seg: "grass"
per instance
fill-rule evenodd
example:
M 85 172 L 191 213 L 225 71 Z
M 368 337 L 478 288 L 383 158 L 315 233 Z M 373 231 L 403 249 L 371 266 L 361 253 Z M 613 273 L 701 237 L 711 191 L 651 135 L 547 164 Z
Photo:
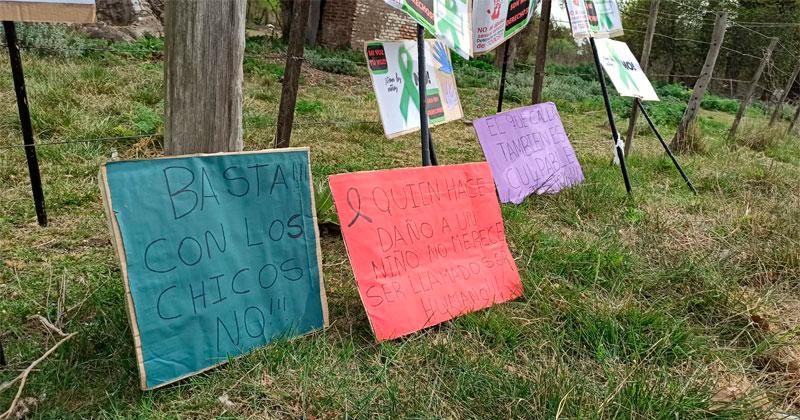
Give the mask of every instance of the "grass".
M 51 226 L 37 227 L 22 149 L 0 149 L 0 335 L 10 365 L 0 372 L 0 382 L 10 379 L 56 341 L 30 316 L 38 314 L 61 322 L 65 331 L 79 333 L 33 372 L 24 393 L 35 417 L 334 417 L 646 417 L 765 417 L 770 413 L 800 411 L 797 399 L 800 255 L 800 139 L 791 135 L 753 148 L 724 140 L 733 115 L 719 110 L 703 110 L 700 129 L 706 150 L 679 158 L 701 194 L 691 195 L 652 135 L 640 132 L 628 164 L 635 195 L 627 198 L 618 168 L 609 165 L 610 145 L 605 114 L 594 85 L 577 74 L 546 78 L 545 97 L 556 102 L 584 171 L 586 183 L 553 196 L 530 197 L 519 206 L 502 206 L 509 244 L 523 278 L 526 293 L 520 299 L 459 318 L 396 341 L 376 345 L 358 296 L 341 237 L 330 232 L 322 237 L 323 264 L 332 324 L 326 331 L 260 349 L 225 366 L 156 392 L 140 392 L 118 263 L 111 246 L 96 183 L 97 167 L 116 151 L 122 159 L 159 156 L 160 150 L 154 137 L 132 142 L 82 143 L 38 148 Z M 162 71 L 156 41 L 148 40 L 145 47 L 115 46 L 119 52 L 71 57 L 23 55 L 37 141 L 45 142 L 161 131 Z M 383 137 L 369 79 L 304 68 L 292 144 L 312 147 L 312 172 L 318 185 L 334 173 L 418 165 L 418 137 L 412 134 L 390 141 Z M 245 71 L 244 102 L 245 149 L 269 148 L 273 141 L 283 62 L 253 57 Z M 497 92 L 492 69 L 458 64 L 461 101 L 468 119 L 493 113 Z M 473 129 L 458 121 L 432 129 L 441 163 L 457 163 L 483 160 Z M 21 143 L 7 63 L 0 64 L 0 147 Z M 658 121 L 667 141 L 675 129 L 666 116 Z M 248 50 L 267 54 L 273 46 L 248 41 Z M 622 119 L 629 102 L 616 98 L 615 108 Z M 521 85 L 529 74 L 519 69 L 512 78 Z M 763 116 L 750 114 L 746 122 L 763 125 Z M 9 391 L 0 395 L 0 408 L 11 403 Z M 342 121 L 339 125 L 305 124 L 322 120 Z M 527 97 L 520 95 L 508 107 L 523 104 Z M 332 51 L 321 51 L 319 57 L 336 57 Z

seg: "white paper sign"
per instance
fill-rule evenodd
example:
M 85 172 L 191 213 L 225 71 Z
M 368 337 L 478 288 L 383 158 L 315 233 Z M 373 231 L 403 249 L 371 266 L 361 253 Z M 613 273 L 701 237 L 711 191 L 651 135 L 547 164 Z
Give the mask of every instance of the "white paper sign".
M 417 48 L 416 40 L 403 40 L 401 41 L 370 41 L 365 43 L 365 53 L 386 137 L 391 138 L 420 129 Z M 441 40 L 426 40 L 425 59 L 427 72 L 426 95 L 426 108 L 430 126 L 463 118 L 463 114 L 453 72 L 452 62 L 447 48 Z
M 529 22 L 539 0 L 384 0 L 387 4 L 402 10 L 460 55 L 466 59 L 479 54 L 489 52 L 523 29 Z
M 660 101 L 653 87 L 633 54 L 625 43 L 608 39 L 596 39 L 595 41 L 600 61 L 606 73 L 621 96 L 635 97 L 645 101 Z
M 579 39 L 583 39 L 591 37 L 601 38 L 621 36 L 623 31 L 619 9 L 616 0 L 565 0 L 568 11 L 574 38 Z

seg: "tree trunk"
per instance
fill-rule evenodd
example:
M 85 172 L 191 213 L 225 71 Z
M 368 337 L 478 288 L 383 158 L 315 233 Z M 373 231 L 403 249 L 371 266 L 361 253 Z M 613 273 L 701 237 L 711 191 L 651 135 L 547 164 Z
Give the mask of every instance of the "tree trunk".
M 532 104 L 537 104 L 541 102 L 541 98 L 543 87 L 545 72 L 545 67 L 547 55 L 547 45 L 549 34 L 551 7 L 551 0 L 542 0 L 540 23 L 537 41 L 537 48 L 534 72 L 534 82 L 532 92 Z
M 294 0 L 280 0 L 281 8 L 281 32 L 283 42 L 288 42 L 290 34 L 290 30 L 294 13 L 293 8 Z
M 640 60 L 641 71 L 646 74 L 649 66 L 649 58 L 657 19 L 660 0 L 651 0 L 648 23 L 642 53 Z M 634 98 L 629 120 L 629 125 L 626 137 L 624 153 L 628 157 L 632 149 L 632 144 L 638 115 L 640 99 Z
M 751 81 L 746 94 L 742 99 L 738 110 L 728 135 L 728 139 L 734 139 L 740 123 L 745 114 L 758 86 L 758 83 L 764 70 L 771 58 L 774 49 L 778 41 L 778 38 L 772 38 L 765 52 L 764 56 Z
M 498 69 L 502 69 L 503 61 L 503 57 L 505 53 L 505 49 L 509 47 L 508 53 L 507 70 L 511 70 L 514 68 L 513 64 L 516 56 L 517 50 L 517 45 L 514 41 L 515 38 L 512 37 L 502 44 L 495 49 L 495 53 L 494 64 Z
M 798 62 L 789 79 L 785 88 L 782 93 L 774 110 L 769 123 L 769 127 L 773 127 L 781 115 L 782 107 L 788 98 L 790 94 L 795 81 L 800 73 L 800 62 Z
M 243 60 L 245 41 L 245 0 L 210 0 L 182 1 L 172 0 L 166 2 L 165 49 L 165 152 L 170 155 L 232 151 L 243 150 L 242 131 L 242 106 Z
M 293 7 L 293 17 L 287 26 L 291 27 L 287 49 L 287 57 L 285 66 L 281 96 L 278 115 L 278 123 L 276 131 L 275 146 L 279 148 L 284 147 L 290 147 L 292 128 L 298 90 L 299 80 L 304 53 L 305 30 L 309 12 L 310 0 L 298 0 Z
M 671 146 L 673 150 L 680 151 L 685 151 L 690 149 L 689 144 L 690 139 L 687 136 L 690 128 L 694 123 L 699 113 L 700 105 L 707 89 L 712 79 L 715 66 L 724 38 L 727 21 L 727 13 L 723 12 L 717 15 L 717 16 L 708 53 L 700 76 L 694 86 L 693 92 L 687 108 L 683 116 L 677 131 L 672 140 Z

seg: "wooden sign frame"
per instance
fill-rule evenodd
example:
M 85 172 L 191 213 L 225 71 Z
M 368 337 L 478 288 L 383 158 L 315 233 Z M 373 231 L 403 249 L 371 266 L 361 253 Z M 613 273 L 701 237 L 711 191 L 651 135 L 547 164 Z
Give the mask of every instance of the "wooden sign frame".
M 0 0 L 0 20 L 5 21 L 28 22 L 78 23 L 94 23 L 96 19 L 96 0 Z

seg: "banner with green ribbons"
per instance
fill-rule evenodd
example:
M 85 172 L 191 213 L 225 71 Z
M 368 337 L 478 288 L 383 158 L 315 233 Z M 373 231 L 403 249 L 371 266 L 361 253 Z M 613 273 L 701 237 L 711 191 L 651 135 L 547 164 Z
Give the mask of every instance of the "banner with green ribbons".
M 391 138 L 419 130 L 420 124 L 419 114 L 420 104 L 417 47 L 416 40 L 381 42 L 372 41 L 365 44 L 365 52 L 386 137 Z M 448 51 L 443 42 L 438 40 L 426 40 L 426 98 L 428 121 L 432 125 L 464 118 L 458 95 L 451 59 Z

